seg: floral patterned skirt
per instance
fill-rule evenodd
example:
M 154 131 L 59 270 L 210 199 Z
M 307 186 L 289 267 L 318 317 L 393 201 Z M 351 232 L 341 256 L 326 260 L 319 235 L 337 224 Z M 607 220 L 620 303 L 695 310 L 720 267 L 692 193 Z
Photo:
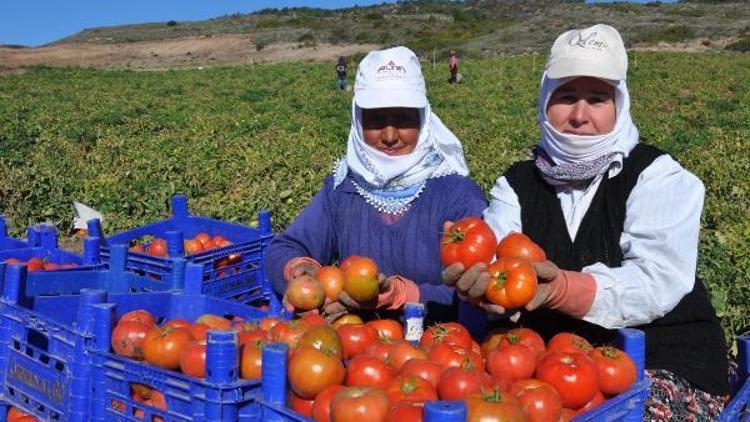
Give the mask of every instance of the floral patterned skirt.
M 724 408 L 724 398 L 701 391 L 687 381 L 671 372 L 664 370 L 646 370 L 646 374 L 652 383 L 646 405 L 645 420 L 651 422 L 674 421 L 692 421 L 699 422 L 716 420 Z

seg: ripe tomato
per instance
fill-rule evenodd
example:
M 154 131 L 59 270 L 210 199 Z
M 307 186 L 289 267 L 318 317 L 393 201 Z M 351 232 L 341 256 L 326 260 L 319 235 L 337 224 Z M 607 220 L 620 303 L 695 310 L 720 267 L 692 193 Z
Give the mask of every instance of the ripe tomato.
M 13 407 L 10 407 L 7 414 L 6 419 L 7 422 L 16 422 L 20 420 L 23 421 L 23 418 L 27 417 L 31 417 L 30 415 L 17 408 Z M 35 421 L 37 419 L 31 419 Z
M 323 390 L 326 386 L 340 384 L 343 382 L 346 371 L 340 359 L 334 356 L 330 356 L 316 349 L 307 347 L 297 349 L 292 356 L 288 363 L 288 375 L 290 384 L 295 393 L 304 398 L 314 398 L 316 394 Z
M 561 332 L 552 337 L 547 344 L 547 350 L 557 352 L 589 354 L 594 347 L 584 338 L 575 334 L 567 332 Z
M 435 387 L 427 381 L 421 378 L 412 376 L 400 376 L 395 378 L 385 387 L 385 391 L 391 403 L 396 403 L 402 400 L 407 400 L 417 402 L 432 401 L 437 400 L 437 393 Z
M 596 366 L 588 356 L 580 353 L 568 353 L 548 352 L 538 364 L 537 378 L 552 385 L 559 393 L 564 407 L 575 409 L 580 408 L 591 400 L 599 389 L 599 384 Z
M 15 422 L 37 422 L 37 420 L 35 417 L 28 415 L 24 416 L 22 416 L 15 419 Z
M 206 341 L 193 341 L 187 345 L 182 354 L 180 361 L 180 368 L 183 373 L 190 376 L 198 378 L 204 378 L 206 369 Z
M 282 322 L 280 319 L 273 317 L 267 317 L 263 319 L 259 322 L 259 327 L 266 331 L 270 331 L 274 326 Z
M 403 365 L 399 374 L 401 376 L 415 376 L 423 379 L 431 383 L 433 387 L 437 388 L 438 382 L 445 368 L 440 364 L 434 361 L 419 359 L 410 359 Z
M 314 401 L 314 399 L 306 399 L 301 397 L 290 391 L 288 395 L 288 399 L 289 407 L 293 410 L 308 418 L 312 418 L 312 412 Z
M 44 270 L 44 265 L 43 261 L 39 258 L 37 257 L 33 257 L 26 262 L 27 270 L 29 272 Z
M 504 257 L 499 259 L 488 267 L 488 272 L 492 277 L 486 287 L 485 295 L 490 302 L 508 309 L 514 309 L 525 305 L 533 299 L 536 293 L 537 287 L 537 278 L 536 273 L 532 265 L 524 259 L 511 257 Z
M 143 344 L 151 327 L 143 323 L 132 321 L 125 321 L 117 324 L 111 335 L 111 344 L 113 349 L 116 354 L 138 360 L 144 360 Z
M 241 348 L 240 361 L 240 377 L 244 379 L 260 379 L 262 374 L 262 350 L 266 343 L 261 340 L 255 340 L 257 341 L 244 343 Z
M 405 400 L 403 401 L 399 401 L 392 405 L 390 412 L 388 416 L 387 422 L 423 422 L 424 407 L 424 403 Z
M 380 338 L 386 338 L 390 340 L 399 340 L 404 338 L 404 331 L 403 327 L 400 322 L 394 320 L 386 319 L 380 319 L 378 320 L 374 320 L 367 322 L 367 326 L 368 325 L 374 328 L 378 331 Z
M 461 324 L 453 322 L 437 324 L 430 327 L 425 331 L 420 340 L 420 346 L 427 351 L 431 349 L 433 345 L 443 343 L 449 345 L 454 345 L 469 350 L 472 348 L 472 339 L 468 330 Z
M 252 343 L 258 341 L 269 341 L 269 333 L 260 328 L 249 328 L 246 330 L 241 328 L 238 335 L 238 343 L 240 346 L 247 343 Z
M 561 416 L 559 422 L 569 422 L 573 420 L 577 415 L 577 411 L 575 409 L 563 408 L 561 414 Z
M 529 422 L 557 422 L 560 418 L 562 411 L 562 404 L 558 392 L 549 384 L 536 379 L 517 380 L 510 388 L 510 394 L 515 397 L 526 414 L 528 418 Z
M 352 255 L 340 262 L 339 267 L 340 270 L 345 272 L 347 268 L 348 268 L 358 259 L 362 257 L 358 255 Z
M 158 327 L 153 327 L 147 334 L 143 344 L 143 353 L 146 361 L 154 365 L 167 369 L 178 369 L 180 365 L 181 354 L 188 344 L 193 339 L 189 331 L 184 328 Z
M 204 250 L 207 250 L 213 248 L 212 242 L 211 240 L 211 236 L 204 232 L 199 232 L 194 238 L 194 240 L 198 241 L 202 246 Z
M 539 334 L 532 330 L 527 328 L 518 328 L 508 331 L 500 341 L 497 347 L 505 347 L 511 345 L 520 344 L 526 346 L 533 352 L 535 357 L 539 358 L 544 351 L 546 350 L 543 338 Z
M 536 357 L 532 351 L 527 347 L 521 344 L 517 344 L 498 348 L 491 352 L 487 359 L 487 369 L 489 373 L 493 375 L 502 374 L 502 376 L 513 381 L 530 378 L 534 374 L 536 367 Z
M 166 257 L 168 252 L 166 240 L 162 239 L 154 239 L 149 245 L 147 251 L 149 255 L 161 257 Z
M 391 340 L 380 338 L 373 342 L 368 345 L 365 349 L 364 354 L 366 355 L 375 357 L 385 362 L 386 362 L 388 358 L 388 354 L 393 344 Z
M 203 314 L 196 320 L 196 324 L 203 324 L 207 325 L 210 329 L 223 330 L 228 330 L 232 328 L 231 321 L 224 317 L 212 314 Z
M 185 255 L 190 255 L 198 253 L 204 251 L 204 246 L 200 241 L 193 239 L 183 240 L 183 244 Z
M 290 304 L 294 306 L 296 310 L 303 311 L 307 311 L 319 308 L 323 305 L 325 298 L 325 292 L 322 285 L 315 279 L 307 274 L 294 279 L 288 283 L 286 292 L 287 300 Z
M 445 370 L 442 375 L 438 383 L 437 390 L 439 396 L 441 400 L 463 400 L 471 394 L 479 391 L 483 387 L 487 388 L 492 386 L 492 380 L 489 375 L 474 368 L 464 367 L 453 367 Z
M 440 255 L 441 261 L 445 267 L 455 263 L 461 263 L 466 270 L 475 264 L 480 262 L 489 263 L 493 257 L 495 248 L 497 244 L 496 236 L 490 227 L 480 217 L 466 217 L 455 223 L 448 231 L 444 233 L 441 242 Z
M 440 364 L 445 368 L 454 367 L 459 367 L 468 365 L 481 371 L 484 371 L 485 367 L 485 362 L 478 353 L 453 345 L 443 344 L 436 344 L 430 351 L 428 355 L 429 359 Z
M 482 357 L 486 358 L 492 350 L 494 350 L 500 343 L 508 330 L 505 328 L 497 328 L 499 329 L 494 329 L 489 333 L 486 336 L 481 346 L 481 353 Z
M 143 244 L 136 244 L 127 249 L 131 252 L 144 253 L 146 253 L 146 249 Z
M 333 399 L 331 405 L 331 420 L 334 422 L 353 422 L 351 421 L 366 422 L 385 421 L 389 410 L 389 402 L 387 397 L 383 390 L 377 388 L 361 387 L 347 387 L 336 394 Z
M 349 324 L 360 325 L 365 323 L 358 315 L 354 314 L 346 314 L 337 319 L 331 324 L 333 328 L 337 329 L 342 325 Z
M 346 386 L 355 386 L 384 388 L 396 377 L 396 372 L 386 363 L 374 357 L 365 355 L 359 355 L 349 361 L 345 381 Z
M 331 403 L 335 395 L 340 391 L 345 388 L 343 385 L 332 385 L 325 388 L 315 396 L 315 398 L 312 410 L 312 418 L 317 422 L 330 422 Z
M 409 342 L 405 340 L 395 341 L 388 353 L 387 359 L 386 361 L 398 372 L 409 359 L 426 359 L 427 355 L 423 350 L 414 346 Z
M 317 326 L 307 329 L 297 342 L 297 347 L 311 347 L 324 352 L 328 355 L 335 356 L 341 359 L 343 354 L 343 345 L 341 339 L 336 331 L 332 328 L 326 325 L 321 326 Z
M 377 296 L 379 290 L 378 281 L 378 269 L 376 264 L 371 258 L 365 257 L 359 257 L 351 261 L 344 273 L 344 277 L 343 290 L 353 299 L 357 301 L 364 302 L 372 299 Z
M 632 384 L 635 383 L 637 376 L 637 369 L 635 364 L 631 358 L 624 352 L 614 347 L 597 347 L 589 353 L 596 366 L 598 374 L 600 391 L 608 396 L 613 396 L 621 393 L 629 389 Z
M 314 278 L 320 283 L 325 293 L 325 296 L 332 301 L 336 301 L 343 288 L 344 280 L 344 272 L 335 266 L 325 266 L 317 270 Z
M 178 327 L 190 329 L 191 328 L 193 324 L 186 320 L 182 319 L 174 319 L 167 321 L 164 325 L 165 327 L 169 327 L 178 328 Z
M 139 309 L 126 313 L 119 318 L 118 323 L 129 321 L 133 321 L 142 323 L 151 326 L 155 323 L 155 319 L 153 315 L 149 312 L 145 310 Z
M 196 323 L 191 326 L 188 329 L 191 335 L 194 340 L 207 340 L 207 331 L 211 328 L 207 325 L 202 323 Z
M 576 415 L 580 415 L 589 411 L 597 407 L 606 401 L 604 396 L 601 391 L 597 391 L 593 398 L 590 401 L 580 408 L 576 410 Z
M 309 327 L 323 326 L 328 325 L 324 317 L 317 313 L 308 313 L 299 318 Z
M 343 343 L 343 357 L 347 359 L 364 352 L 368 345 L 376 341 L 378 336 L 378 332 L 370 326 L 362 324 L 361 325 L 351 324 L 345 324 L 338 327 L 337 331 Z
M 272 342 L 281 342 L 286 343 L 289 347 L 289 353 L 291 354 L 296 347 L 299 340 L 308 328 L 307 324 L 302 320 L 296 319 L 294 320 L 286 321 L 278 324 L 273 327 L 270 332 L 270 335 Z
M 496 255 L 498 259 L 502 257 L 515 257 L 524 259 L 533 262 L 542 262 L 546 260 L 546 255 L 543 249 L 540 247 L 524 234 L 517 232 L 511 232 L 501 240 L 496 249 Z
M 471 394 L 466 400 L 467 408 L 467 422 L 489 422 L 493 421 L 514 422 L 522 422 L 526 421 L 526 417 L 523 411 L 513 396 L 498 389 L 491 389 Z
M 222 236 L 220 235 L 215 235 L 212 239 L 212 243 L 215 248 L 217 248 L 227 246 L 233 244 Z

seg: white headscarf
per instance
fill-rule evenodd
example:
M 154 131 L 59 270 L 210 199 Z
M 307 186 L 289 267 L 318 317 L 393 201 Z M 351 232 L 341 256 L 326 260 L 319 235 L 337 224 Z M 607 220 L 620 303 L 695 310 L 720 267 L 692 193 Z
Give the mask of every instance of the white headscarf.
M 615 81 L 603 80 L 613 85 L 615 89 L 616 123 L 612 131 L 606 134 L 586 136 L 567 134 L 558 131 L 549 123 L 546 112 L 548 103 L 555 90 L 574 78 L 554 79 L 548 78 L 546 72 L 542 77 L 540 93 L 538 117 L 541 134 L 541 139 L 538 145 L 552 161 L 556 166 L 575 166 L 594 162 L 608 155 L 612 158 L 599 170 L 600 174 L 608 170 L 613 164 L 621 168 L 622 161 L 636 145 L 639 139 L 639 132 L 632 120 L 630 113 L 630 98 L 625 80 Z

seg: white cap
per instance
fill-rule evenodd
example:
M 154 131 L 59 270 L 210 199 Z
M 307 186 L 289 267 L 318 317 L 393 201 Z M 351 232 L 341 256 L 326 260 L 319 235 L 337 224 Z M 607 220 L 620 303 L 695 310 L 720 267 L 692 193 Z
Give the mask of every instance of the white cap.
M 73 201 L 74 215 L 74 229 L 87 229 L 87 221 L 96 218 L 103 222 L 103 215 L 99 212 L 81 203 Z
M 407 48 L 399 46 L 383 50 L 372 51 L 366 55 L 359 65 L 354 87 L 354 100 L 357 106 L 367 109 L 372 108 L 401 107 L 422 108 L 427 106 L 426 87 L 419 60 L 413 51 Z
M 552 47 L 546 70 L 547 76 L 553 79 L 581 76 L 587 76 L 617 81 L 626 79 L 628 63 L 627 54 L 623 41 L 618 31 L 609 25 L 599 24 L 587 28 L 567 31 L 558 37 Z

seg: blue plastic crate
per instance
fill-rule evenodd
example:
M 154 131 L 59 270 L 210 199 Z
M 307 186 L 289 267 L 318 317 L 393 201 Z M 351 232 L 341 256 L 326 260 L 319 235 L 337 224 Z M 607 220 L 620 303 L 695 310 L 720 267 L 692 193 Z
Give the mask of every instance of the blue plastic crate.
M 266 247 L 272 239 L 270 213 L 264 210 L 258 214 L 258 228 L 250 227 L 192 215 L 188 213 L 186 196 L 177 195 L 172 198 L 172 208 L 173 214 L 171 218 L 126 231 L 109 237 L 103 237 L 99 220 L 89 221 L 89 234 L 103 239 L 100 252 L 103 262 L 108 262 L 110 244 L 127 244 L 146 235 L 167 240 L 168 257 L 158 257 L 136 252 L 128 252 L 127 268 L 139 274 L 163 280 L 175 280 L 183 276 L 181 267 L 186 262 L 202 263 L 204 267 L 202 292 L 207 295 L 249 303 L 261 299 L 270 300 L 273 295 L 270 283 L 263 270 L 263 258 Z M 189 255 L 184 254 L 183 243 L 185 238 L 192 238 L 201 231 L 213 236 L 220 235 L 231 241 L 232 245 Z M 218 269 L 216 264 L 231 256 L 235 257 L 231 264 Z
M 8 236 L 7 229 L 6 221 L 4 216 L 0 214 L 0 251 L 12 249 L 16 249 L 28 247 L 31 245 L 28 242 Z
M 97 239 L 86 239 L 84 242 L 84 252 L 82 257 L 72 252 L 58 248 L 56 232 L 55 228 L 50 226 L 44 226 L 29 230 L 30 234 L 33 230 L 40 236 L 35 246 L 17 249 L 11 249 L 0 251 L 0 263 L 8 259 L 17 259 L 23 261 L 27 261 L 32 258 L 38 258 L 47 263 L 53 263 L 61 266 L 72 263 L 75 267 L 65 269 L 61 268 L 46 271 L 61 271 L 74 269 L 91 266 L 95 267 L 99 265 L 99 248 Z
M 209 333 L 208 353 L 212 355 L 206 381 L 197 379 L 118 356 L 110 352 L 111 331 L 118 316 L 136 309 L 146 309 L 161 321 L 176 318 L 192 320 L 205 313 L 236 316 L 250 320 L 265 317 L 268 313 L 243 304 L 202 295 L 192 295 L 181 292 L 110 293 L 128 288 L 136 278 L 144 288 L 158 289 L 166 287 L 164 282 L 138 276 L 128 271 L 119 271 L 116 276 L 96 282 L 90 281 L 112 271 L 80 271 L 77 276 L 86 280 L 55 295 L 54 288 L 41 286 L 44 281 L 52 281 L 51 277 L 28 278 L 25 267 L 0 265 L 0 271 L 5 271 L 3 296 L 0 302 L 0 369 L 3 386 L 0 394 L 2 399 L 44 420 L 62 421 L 107 420 L 140 420 L 133 415 L 136 409 L 143 410 L 148 421 L 151 415 L 163 417 L 165 421 L 219 420 L 253 420 L 243 415 L 257 413 L 253 399 L 260 384 L 255 381 L 238 380 L 236 331 Z M 146 384 L 163 392 L 170 410 L 165 413 L 130 399 L 130 382 Z M 77 278 L 73 271 L 63 274 L 68 279 L 59 283 L 64 284 Z M 85 288 L 76 295 L 66 294 L 82 286 L 99 288 Z M 199 264 L 188 267 L 200 270 Z
M 734 382 L 736 389 L 731 400 L 725 407 L 718 421 L 722 422 L 739 421 L 750 421 L 750 380 L 748 377 L 748 371 L 750 367 L 750 335 L 744 335 L 737 338 L 738 352 L 737 361 L 738 365 L 737 372 L 738 379 Z

